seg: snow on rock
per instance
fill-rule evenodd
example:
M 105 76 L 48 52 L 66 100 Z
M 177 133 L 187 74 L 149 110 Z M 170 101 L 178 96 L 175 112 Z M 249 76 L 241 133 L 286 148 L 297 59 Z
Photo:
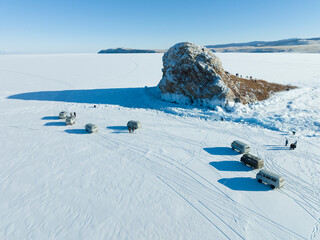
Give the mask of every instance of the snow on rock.
M 163 56 L 163 76 L 158 86 L 160 87 L 162 99 L 173 102 L 200 105 L 215 108 L 216 106 L 227 107 L 232 107 L 234 104 L 235 96 L 232 90 L 228 87 L 226 82 L 229 81 L 228 75 L 224 70 L 218 57 L 213 54 L 213 52 L 207 49 L 188 42 L 182 42 L 184 43 L 179 43 L 170 48 Z

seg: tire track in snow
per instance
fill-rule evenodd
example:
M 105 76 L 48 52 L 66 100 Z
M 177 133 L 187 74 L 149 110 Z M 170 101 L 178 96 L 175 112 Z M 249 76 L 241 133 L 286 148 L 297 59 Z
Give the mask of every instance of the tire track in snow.
M 200 214 L 213 226 L 226 238 L 231 240 L 227 234 L 225 233 L 212 221 L 201 211 L 193 204 L 187 199 L 177 191 L 170 185 L 165 181 L 159 177 L 157 178 L 164 183 L 166 185 L 178 195 L 194 209 Z
M 43 79 L 49 81 L 55 82 L 72 88 L 74 87 L 72 85 L 67 83 L 63 81 L 48 77 L 40 75 L 23 72 L 15 71 L 10 70 L 0 69 L 0 71 L 5 72 L 13 73 L 21 75 L 29 76 L 31 77 Z
M 291 230 L 251 209 L 235 201 L 214 185 L 200 175 L 193 171 L 193 170 L 169 157 L 165 156 L 158 156 L 154 153 L 148 154 L 158 159 L 163 161 L 172 166 L 182 173 L 183 180 L 180 180 L 186 189 L 191 183 L 184 177 L 188 176 L 192 183 L 196 183 L 196 186 L 192 187 L 196 192 L 195 196 L 199 201 L 199 193 L 201 197 L 201 192 L 205 193 L 204 199 L 212 203 L 212 200 L 218 197 L 220 197 L 214 201 L 226 204 L 226 201 L 229 201 L 229 206 L 239 207 L 242 211 L 239 215 L 240 220 L 243 214 L 246 216 L 245 212 L 249 212 L 259 219 L 265 224 L 269 225 L 276 232 L 276 228 L 280 236 L 285 232 L 295 238 L 304 239 L 305 238 Z M 123 141 L 121 142 L 109 137 L 107 138 L 100 134 L 99 136 L 107 140 L 111 141 L 119 148 L 121 148 L 125 151 L 131 150 L 132 154 L 138 154 L 138 158 L 132 159 L 135 162 L 143 167 L 147 168 L 150 172 L 154 173 L 159 178 L 159 172 L 155 170 L 160 166 L 160 167 L 164 168 L 163 173 L 164 173 L 163 177 L 168 181 L 168 171 L 173 171 L 170 177 L 175 176 L 180 172 L 175 171 L 156 162 L 145 156 L 149 149 L 137 146 L 133 146 L 132 143 L 127 142 Z M 221 205 L 217 205 L 216 211 L 224 207 Z M 193 173 L 193 175 L 189 175 L 191 174 L 182 169 L 182 167 Z M 230 211 L 227 206 L 224 210 L 224 212 Z M 147 161 L 136 160 L 138 159 L 144 159 Z M 199 192 L 199 188 L 205 189 Z M 147 163 L 151 164 L 151 166 L 146 166 Z M 167 159 L 173 160 L 173 162 L 168 161 Z M 208 183 L 213 189 L 207 186 Z M 189 197 L 195 197 L 190 194 Z M 189 192 L 193 190 L 189 188 Z M 97 141 L 98 145 L 101 142 Z M 208 216 L 204 213 L 202 214 L 206 215 L 208 219 Z M 233 212 L 229 214 L 235 214 Z M 185 184 L 187 182 L 190 184 Z M 176 166 L 175 164 L 180 165 Z
M 300 177 L 296 175 L 279 165 L 275 163 L 272 158 L 268 157 L 266 162 L 266 166 L 273 171 L 277 173 L 286 177 L 285 189 L 279 189 L 279 193 L 280 192 L 288 197 L 298 204 L 301 208 L 313 218 L 316 220 L 319 218 L 315 215 L 319 214 L 320 202 L 319 198 L 313 196 L 319 196 L 318 194 L 314 194 L 314 187 L 318 185 L 311 184 L 305 181 Z
M 41 140 L 32 146 L 30 151 L 25 152 L 19 159 L 15 161 L 15 163 L 8 168 L 3 175 L 4 175 L 4 177 L 0 182 L 0 186 L 14 173 L 24 164 L 44 145 L 57 129 L 59 127 L 54 127 L 48 134 L 44 135 Z M 6 70 L 0 69 L 0 71 L 9 72 L 22 75 L 30 76 L 36 78 L 45 79 L 43 80 L 51 81 L 62 84 L 66 86 L 74 88 L 73 87 L 73 86 L 62 81 L 47 77 L 39 75 L 22 72 Z M 53 106 L 52 110 L 53 114 L 56 114 L 54 110 L 56 109 Z M 63 93 L 61 92 L 58 96 Z
M 14 173 L 24 164 L 42 147 L 53 134 L 56 131 L 57 127 L 54 127 L 50 132 L 44 135 L 41 140 L 32 146 L 30 150 L 24 153 L 22 157 L 15 161 L 15 163 L 8 168 L 3 175 L 4 176 L 2 180 L 0 182 L 0 186 Z
M 137 158 L 131 158 L 131 161 L 146 169 L 150 172 L 154 174 L 159 179 L 173 190 L 193 208 L 203 217 L 208 221 L 215 226 L 215 225 L 205 213 L 195 206 L 178 192 L 163 179 L 168 177 L 169 175 L 171 179 L 176 179 L 173 181 L 178 181 L 182 184 L 187 180 L 189 183 L 191 178 L 191 182 L 194 181 L 198 182 L 198 184 L 202 184 L 189 174 L 182 170 L 183 169 L 178 168 L 168 161 L 169 165 L 176 167 L 176 168 L 183 173 L 182 177 L 178 172 L 171 169 L 150 159 L 145 156 L 146 151 L 142 150 L 142 154 L 140 149 L 138 153 L 136 149 L 131 148 L 133 147 L 129 147 L 131 151 L 131 156 L 137 155 Z M 117 148 L 121 148 L 127 152 L 128 150 L 129 143 L 126 144 L 127 148 L 122 146 L 123 142 L 121 143 L 114 139 L 111 140 L 110 137 L 106 138 L 100 134 L 96 134 L 103 138 L 113 142 L 113 143 Z M 102 143 L 98 141 L 96 141 L 97 144 L 109 147 L 111 149 L 109 144 Z M 215 192 L 211 194 L 210 198 L 213 198 L 218 194 Z M 231 239 L 224 233 L 219 229 L 218 229 L 227 239 Z M 136 160 L 142 158 L 147 161 Z M 125 158 L 127 158 L 127 155 L 121 154 Z M 147 165 L 152 162 L 151 166 Z M 186 175 L 189 180 L 186 179 Z M 195 189 L 199 187 L 195 187 Z M 219 199 L 216 200 L 219 201 Z
M 311 240 L 315 240 L 319 239 L 317 237 L 320 231 L 320 217 L 315 223 L 313 228 L 312 231 L 312 232 L 309 239 Z

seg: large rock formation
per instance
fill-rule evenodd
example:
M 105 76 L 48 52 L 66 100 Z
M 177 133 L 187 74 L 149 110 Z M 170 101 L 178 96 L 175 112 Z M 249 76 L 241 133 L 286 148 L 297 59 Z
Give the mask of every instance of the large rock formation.
M 182 103 L 197 104 L 211 107 L 220 106 L 232 106 L 235 100 L 235 95 L 227 85 L 228 76 L 224 70 L 218 57 L 213 54 L 214 53 L 204 47 L 200 47 L 194 44 L 185 42 L 187 43 L 179 43 L 170 48 L 163 56 L 163 76 L 159 84 L 163 99 L 169 101 Z
M 158 86 L 161 91 L 161 99 L 173 102 L 191 104 L 214 108 L 217 106 L 228 108 L 233 106 L 235 102 L 248 103 L 268 98 L 271 92 L 282 91 L 291 87 L 277 84 L 268 83 L 261 80 L 250 80 L 241 78 L 230 74 L 224 70 L 218 57 L 210 50 L 204 47 L 201 47 L 191 43 L 186 42 L 179 43 L 170 48 L 163 56 L 163 76 Z

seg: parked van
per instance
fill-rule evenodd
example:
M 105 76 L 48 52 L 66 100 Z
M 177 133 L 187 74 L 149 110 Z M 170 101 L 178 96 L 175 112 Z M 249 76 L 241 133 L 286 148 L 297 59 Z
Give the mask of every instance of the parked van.
M 67 115 L 67 112 L 65 111 L 63 111 L 59 113 L 59 119 L 65 119 Z
M 89 123 L 85 125 L 85 130 L 88 132 L 93 133 L 98 131 L 98 130 L 97 126 L 91 123 Z
M 66 119 L 66 125 L 71 125 L 75 124 L 75 117 L 73 116 L 67 116 Z
M 130 120 L 127 124 L 127 126 L 128 128 L 136 130 L 137 129 L 141 127 L 141 122 L 132 120 Z
M 240 160 L 243 164 L 248 165 L 253 168 L 256 169 L 262 168 L 264 165 L 264 161 L 262 159 L 255 156 L 251 154 L 244 154 L 241 158 Z
M 236 140 L 232 142 L 231 147 L 232 149 L 237 151 L 241 153 L 249 153 L 250 149 L 250 146 L 249 145 L 238 140 Z
M 272 172 L 265 169 L 262 169 L 257 173 L 256 178 L 257 178 L 259 183 L 261 183 L 263 182 L 270 185 L 272 189 L 276 188 L 280 188 L 280 187 L 284 186 L 284 177 L 282 177 L 282 176 Z

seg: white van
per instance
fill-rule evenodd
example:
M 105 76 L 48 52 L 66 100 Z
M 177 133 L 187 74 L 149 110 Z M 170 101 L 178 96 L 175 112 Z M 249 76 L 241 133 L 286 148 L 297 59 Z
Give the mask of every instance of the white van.
M 93 133 L 98 131 L 98 130 L 97 126 L 91 123 L 89 123 L 85 125 L 85 130 L 88 132 Z
M 284 186 L 284 177 L 278 174 L 272 172 L 265 169 L 262 169 L 257 173 L 256 178 L 257 178 L 259 183 L 261 183 L 263 182 L 270 185 L 272 189 L 276 188 L 280 188 L 280 187 Z
M 71 125 L 75 124 L 75 117 L 73 116 L 67 116 L 66 119 L 66 125 Z
M 132 120 L 130 120 L 127 124 L 127 126 L 128 128 L 136 130 L 137 129 L 141 127 L 141 122 Z
M 260 158 L 251 154 L 244 154 L 241 158 L 240 160 L 243 164 L 248 165 L 253 168 L 256 169 L 262 168 L 264 165 L 264 161 Z
M 231 143 L 231 147 L 232 149 L 237 151 L 241 153 L 249 153 L 250 151 L 250 147 L 249 145 L 238 140 L 236 140 Z
M 67 115 L 67 112 L 65 111 L 63 111 L 59 113 L 59 119 L 65 119 Z

